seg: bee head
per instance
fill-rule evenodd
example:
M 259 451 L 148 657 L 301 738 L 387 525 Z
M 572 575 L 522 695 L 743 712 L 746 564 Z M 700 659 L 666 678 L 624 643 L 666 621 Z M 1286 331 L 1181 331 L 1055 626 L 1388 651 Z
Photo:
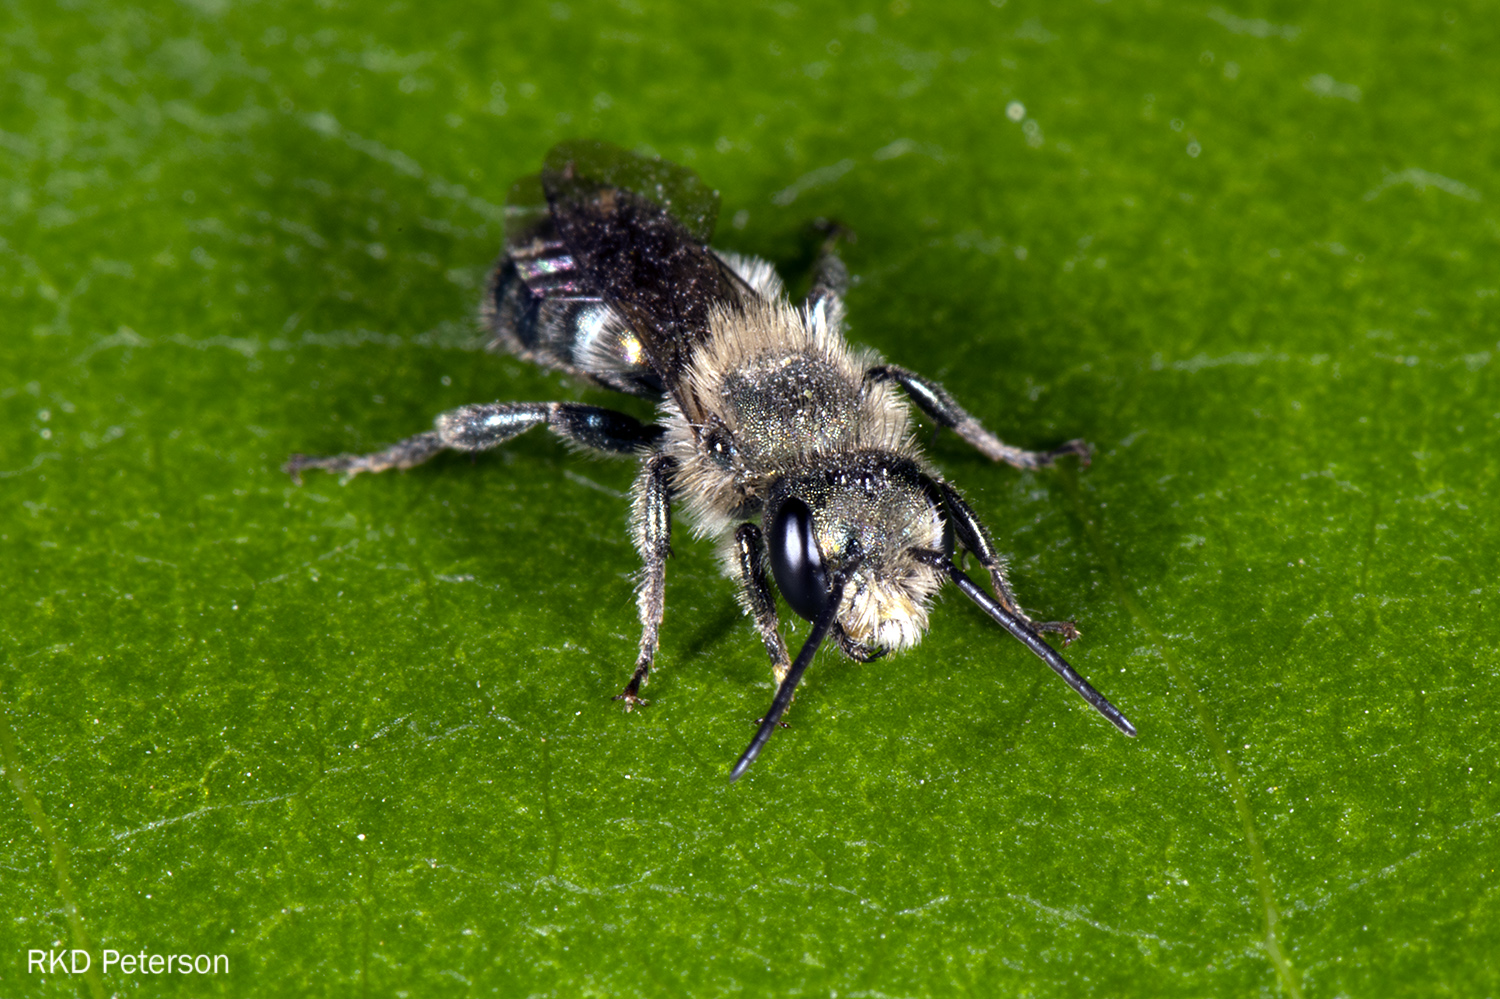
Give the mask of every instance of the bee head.
M 799 616 L 815 622 L 829 606 L 834 577 L 844 579 L 835 619 L 848 640 L 875 652 L 911 647 L 926 630 L 928 602 L 942 582 L 941 573 L 913 553 L 952 550 L 938 496 L 933 495 L 928 477 L 909 459 L 887 453 L 836 454 L 773 489 L 764 524 L 773 576 L 785 600 Z
M 953 487 L 923 472 L 913 461 L 888 452 L 837 453 L 806 463 L 807 470 L 777 481 L 768 495 L 763 526 L 775 581 L 794 611 L 813 622 L 812 630 L 779 686 L 776 695 L 755 736 L 730 773 L 737 780 L 754 761 L 779 722 L 816 651 L 829 634 L 842 635 L 844 652 L 859 659 L 917 643 L 925 629 L 928 602 L 945 578 L 1050 667 L 1077 693 L 1128 736 L 1137 734 L 1130 722 L 1070 666 L 1041 636 L 1037 626 L 978 587 L 954 561 L 955 535 L 964 548 L 977 553 L 991 549 L 983 528 Z

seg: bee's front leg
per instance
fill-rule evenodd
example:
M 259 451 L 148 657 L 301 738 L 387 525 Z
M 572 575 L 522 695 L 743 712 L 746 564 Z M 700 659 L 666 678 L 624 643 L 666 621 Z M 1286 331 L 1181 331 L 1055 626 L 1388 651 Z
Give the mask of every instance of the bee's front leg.
M 734 544 L 741 602 L 753 620 L 771 661 L 775 684 L 779 688 L 791 670 L 791 661 L 784 640 L 779 632 L 779 623 L 773 593 L 766 575 L 764 563 L 765 546 L 761 529 L 753 523 L 744 523 L 735 531 Z M 780 728 L 790 728 L 788 721 L 780 720 Z
M 939 480 L 936 484 L 941 493 L 959 544 L 976 557 L 989 573 L 996 596 L 1005 610 L 1019 618 L 1037 631 L 1058 634 L 1065 646 L 1080 635 L 1075 623 L 1068 621 L 1037 622 L 1031 619 L 1022 608 L 1016 598 L 1009 581 L 1004 560 L 997 550 L 988 531 L 959 493 L 949 483 Z
M 775 683 L 779 685 L 785 679 L 791 664 L 785 643 L 779 632 L 779 623 L 773 595 L 765 572 L 764 561 L 765 548 L 761 529 L 753 523 L 744 523 L 736 531 L 734 537 L 735 565 L 740 586 L 739 600 L 753 620 L 771 661 Z

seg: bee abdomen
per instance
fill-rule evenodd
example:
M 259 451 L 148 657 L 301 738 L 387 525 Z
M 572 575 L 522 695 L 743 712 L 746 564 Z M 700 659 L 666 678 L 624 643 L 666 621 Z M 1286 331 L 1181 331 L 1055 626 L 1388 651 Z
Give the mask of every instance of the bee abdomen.
M 533 358 L 542 363 L 572 365 L 571 349 L 566 339 L 548 335 L 550 331 L 561 332 L 576 325 L 576 314 L 580 306 L 599 303 L 599 296 L 588 294 L 574 260 L 560 242 L 539 239 L 507 255 L 495 269 L 485 301 L 483 318 L 492 335 L 489 347 L 500 347 L 525 356 L 548 355 Z
M 510 352 L 525 359 L 593 381 L 613 389 L 650 397 L 661 395 L 661 381 L 644 361 L 639 344 L 597 290 L 593 289 L 564 244 L 554 239 L 538 238 L 505 256 L 492 274 L 481 317 L 490 334 L 486 347 Z

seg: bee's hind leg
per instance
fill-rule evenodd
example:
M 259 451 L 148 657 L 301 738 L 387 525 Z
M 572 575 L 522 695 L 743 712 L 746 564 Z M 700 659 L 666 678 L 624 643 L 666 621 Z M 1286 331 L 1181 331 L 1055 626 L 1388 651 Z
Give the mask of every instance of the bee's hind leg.
M 301 473 L 307 469 L 314 468 L 343 474 L 346 480 L 362 472 L 378 473 L 394 468 L 403 470 L 422 464 L 446 448 L 437 431 L 429 431 L 403 440 L 376 452 L 365 454 L 344 453 L 325 457 L 292 454 L 282 468 L 297 484 L 301 485 Z
M 565 440 L 594 450 L 610 453 L 631 453 L 650 448 L 661 438 L 662 427 L 644 424 L 629 415 L 606 409 L 574 403 L 555 402 L 547 403 L 499 403 L 463 406 L 439 415 L 434 430 L 405 439 L 382 450 L 366 454 L 346 453 L 327 457 L 291 456 L 283 468 L 299 483 L 302 470 L 313 468 L 343 474 L 346 480 L 362 472 L 379 473 L 393 468 L 406 469 L 420 465 L 444 450 L 475 452 L 495 447 L 532 428 L 545 425 Z
M 815 224 L 823 238 L 813 265 L 811 286 L 804 301 L 804 307 L 811 309 L 825 301 L 841 303 L 850 285 L 850 275 L 838 251 L 839 242 L 854 242 L 853 232 L 840 223 L 820 218 Z

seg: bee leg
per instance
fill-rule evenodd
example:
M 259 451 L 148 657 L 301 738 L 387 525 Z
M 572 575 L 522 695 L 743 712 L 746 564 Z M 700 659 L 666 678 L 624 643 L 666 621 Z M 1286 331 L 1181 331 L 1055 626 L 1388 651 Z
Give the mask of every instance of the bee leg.
M 405 439 L 382 450 L 367 454 L 346 453 L 328 457 L 291 456 L 283 468 L 299 483 L 302 470 L 313 468 L 344 474 L 346 480 L 362 472 L 378 473 L 392 468 L 406 469 L 420 465 L 443 450 L 475 452 L 495 447 L 532 428 L 544 424 L 565 440 L 599 451 L 611 453 L 631 453 L 653 446 L 663 432 L 659 426 L 643 424 L 631 416 L 606 409 L 573 403 L 501 403 L 464 406 L 438 415 L 435 430 Z
M 734 539 L 741 603 L 752 618 L 771 661 L 774 680 L 778 686 L 785 680 L 791 665 L 789 654 L 778 628 L 778 618 L 772 591 L 768 582 L 764 564 L 765 547 L 761 529 L 753 523 L 744 523 L 735 531 Z
M 300 486 L 302 471 L 310 467 L 343 474 L 346 481 L 361 472 L 381 472 L 392 468 L 405 469 L 420 465 L 445 448 L 437 432 L 429 431 L 406 439 L 379 451 L 367 454 L 346 453 L 325 457 L 317 457 L 298 454 L 292 454 L 282 468 Z
M 854 241 L 852 232 L 839 223 L 821 218 L 816 224 L 824 237 L 813 266 L 811 286 L 804 302 L 805 307 L 812 309 L 825 300 L 841 302 L 850 286 L 850 275 L 838 252 L 839 241 Z
M 949 483 L 939 480 L 935 482 L 942 495 L 958 542 L 975 556 L 989 573 L 997 597 L 1003 608 L 1038 631 L 1060 634 L 1065 645 L 1080 635 L 1076 626 L 1073 622 L 1035 622 L 1021 608 L 1010 586 L 1003 557 L 998 553 L 986 528 L 956 490 Z
M 633 487 L 634 500 L 632 520 L 635 543 L 644 563 L 638 594 L 638 603 L 642 628 L 637 664 L 629 682 L 615 700 L 624 700 L 627 711 L 644 702 L 639 696 L 640 687 L 646 685 L 658 646 L 659 628 L 663 616 L 666 560 L 670 556 L 671 504 L 671 475 L 676 466 L 676 461 L 664 453 L 658 452 L 646 459 Z
M 1005 444 L 963 409 L 939 383 L 895 365 L 877 365 L 866 373 L 866 381 L 890 381 L 899 384 L 916 405 L 941 425 L 952 429 L 966 441 L 992 460 L 1003 461 L 1019 469 L 1035 469 L 1052 465 L 1056 458 L 1066 455 L 1076 455 L 1084 466 L 1088 464 L 1092 453 L 1091 445 L 1081 439 L 1074 439 L 1050 451 L 1030 451 Z

